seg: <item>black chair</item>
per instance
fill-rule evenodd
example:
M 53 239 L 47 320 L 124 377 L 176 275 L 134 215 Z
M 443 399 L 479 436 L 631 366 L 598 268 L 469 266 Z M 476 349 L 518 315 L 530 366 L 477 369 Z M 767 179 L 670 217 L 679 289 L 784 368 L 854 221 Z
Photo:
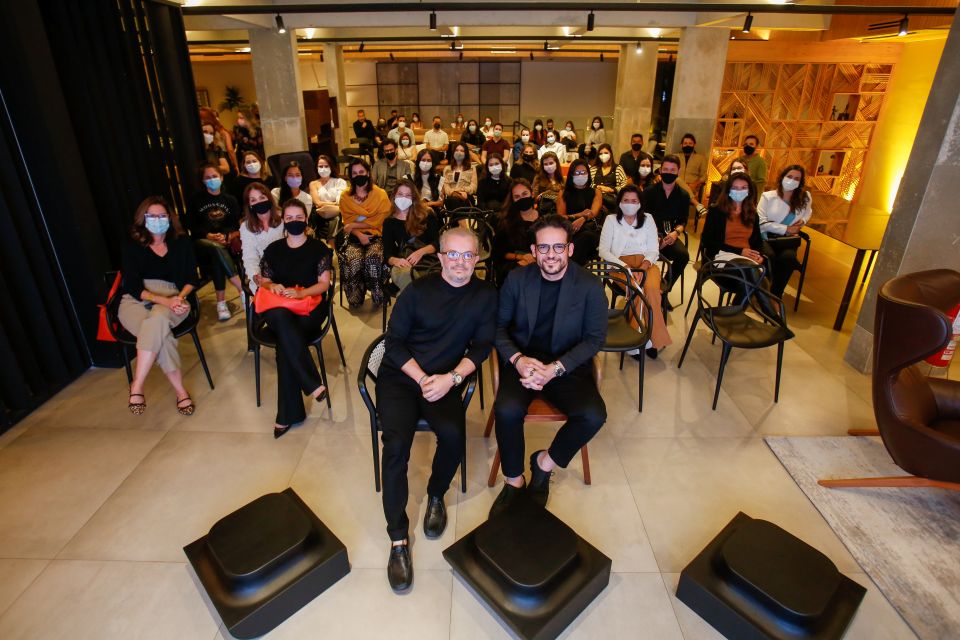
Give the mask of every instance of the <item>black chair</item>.
M 123 293 L 118 290 L 106 303 L 107 318 L 109 331 L 117 342 L 123 357 L 128 383 L 132 383 L 133 377 L 128 349 L 136 348 L 137 338 L 125 329 L 119 321 L 118 312 L 120 303 Z M 211 389 L 215 388 L 197 332 L 197 328 L 200 318 L 198 298 L 195 291 L 187 297 L 190 307 L 188 317 L 172 329 L 173 335 L 177 338 L 187 334 L 191 336 L 197 351 L 198 357 Z M 105 281 L 109 287 L 118 274 L 115 270 L 105 273 Z
M 702 319 L 723 345 L 712 408 L 716 409 L 723 373 L 732 348 L 755 349 L 778 345 L 774 402 L 778 402 L 784 346 L 785 341 L 793 338 L 795 334 L 787 328 L 786 316 L 782 300 L 762 288 L 765 268 L 761 265 L 719 261 L 712 261 L 701 266 L 695 288 L 698 309 L 689 331 L 678 365 L 681 367 L 698 323 Z M 711 305 L 703 296 L 703 284 L 712 280 L 724 291 L 733 293 L 733 300 L 725 305 Z M 771 310 L 777 312 L 776 316 L 771 314 Z
M 376 491 L 381 492 L 381 478 L 378 433 L 382 429 L 375 401 L 368 388 L 368 379 L 375 385 L 380 366 L 385 352 L 385 335 L 381 335 L 374 340 L 366 350 L 363 356 L 357 381 L 359 392 L 370 416 L 372 447 Z M 466 412 L 475 390 L 477 378 L 475 372 L 467 376 L 462 387 L 464 412 Z M 467 490 L 466 461 L 466 440 L 465 438 L 461 464 L 461 489 L 464 494 Z M 430 427 L 426 419 L 420 419 L 417 425 L 416 431 L 431 431 Z
M 328 408 L 332 408 L 331 399 L 322 348 L 322 340 L 332 328 L 339 353 L 342 365 L 346 367 L 344 354 L 335 319 L 332 289 L 336 282 L 336 271 L 331 267 L 331 275 L 330 286 L 321 304 L 327 305 L 327 316 L 317 335 L 309 344 L 314 347 L 318 357 L 322 382 L 328 389 L 326 400 Z M 261 407 L 260 379 L 260 347 L 266 347 L 276 349 L 277 342 L 276 335 L 270 327 L 266 325 L 265 320 L 255 310 L 251 303 L 247 317 L 248 342 L 253 346 L 255 373 L 256 397 L 256 405 Z
M 626 290 L 625 306 L 621 309 L 612 308 L 608 312 L 608 322 L 607 335 L 601 351 L 620 353 L 620 368 L 622 371 L 625 353 L 635 349 L 639 350 L 638 395 L 638 410 L 642 413 L 645 358 L 644 349 L 652 331 L 653 311 L 639 287 L 632 277 L 629 269 L 606 261 L 596 260 L 585 265 L 588 270 L 606 284 L 618 284 Z M 639 297 L 642 316 L 637 317 L 633 301 Z M 639 330 L 630 325 L 630 318 L 635 319 L 639 326 Z
M 801 230 L 798 234 L 799 239 L 803 247 L 803 257 L 801 261 L 799 270 L 800 276 L 798 283 L 794 307 L 794 311 L 797 311 L 800 303 L 802 290 L 805 278 L 808 261 L 810 253 L 811 244 L 810 235 Z M 768 237 L 766 241 L 772 245 L 779 242 L 789 242 L 793 240 L 793 237 Z M 869 264 L 867 268 L 869 271 Z

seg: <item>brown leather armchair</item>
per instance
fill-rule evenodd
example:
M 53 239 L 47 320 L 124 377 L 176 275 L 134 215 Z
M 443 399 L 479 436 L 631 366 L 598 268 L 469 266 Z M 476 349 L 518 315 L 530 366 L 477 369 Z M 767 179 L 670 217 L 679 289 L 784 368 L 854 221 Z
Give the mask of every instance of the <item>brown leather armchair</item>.
M 951 335 L 951 323 L 946 313 L 960 302 L 960 272 L 939 269 L 900 276 L 885 283 L 878 294 L 874 336 L 873 404 L 880 435 L 886 448 L 897 465 L 915 477 L 869 478 L 819 481 L 825 487 L 910 487 L 933 486 L 960 491 L 960 382 L 926 377 L 915 364 L 944 348 Z

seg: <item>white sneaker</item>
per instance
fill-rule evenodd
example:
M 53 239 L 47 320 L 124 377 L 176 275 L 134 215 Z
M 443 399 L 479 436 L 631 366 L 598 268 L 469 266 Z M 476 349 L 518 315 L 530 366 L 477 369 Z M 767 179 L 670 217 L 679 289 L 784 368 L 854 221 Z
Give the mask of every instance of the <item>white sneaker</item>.
M 217 313 L 219 321 L 226 321 L 231 318 L 231 314 L 229 309 L 225 301 L 223 302 L 217 302 Z

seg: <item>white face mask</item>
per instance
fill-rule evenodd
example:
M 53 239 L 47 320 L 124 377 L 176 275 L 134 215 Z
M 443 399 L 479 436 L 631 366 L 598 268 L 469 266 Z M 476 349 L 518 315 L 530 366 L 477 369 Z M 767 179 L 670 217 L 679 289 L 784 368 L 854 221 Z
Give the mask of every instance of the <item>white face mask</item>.
M 529 142 L 530 136 L 529 134 L 525 134 L 521 135 L 521 141 L 525 143 L 528 142 Z
M 488 168 L 489 173 L 493 176 L 499 176 L 502 171 L 502 167 L 499 163 L 494 165 L 490 165 Z
M 214 139 L 214 135 L 211 133 L 205 133 L 207 132 L 203 133 L 203 138 L 206 145 L 209 145 L 213 143 Z
M 594 122 L 592 126 L 594 130 L 599 130 L 600 128 L 600 123 L 598 122 Z
M 639 175 L 643 177 L 644 177 L 648 176 L 651 172 L 651 167 L 650 167 L 643 166 L 639 167 Z
M 792 179 L 788 177 L 784 177 L 781 182 L 782 186 L 785 191 L 792 191 L 796 189 L 799 185 L 799 181 Z
M 574 185 L 580 187 L 585 186 L 589 180 L 589 175 L 573 175 L 573 181 Z
M 331 174 L 331 168 L 326 166 L 322 167 L 318 167 L 317 171 L 320 178 L 328 178 Z
M 258 161 L 252 161 L 254 162 L 246 163 L 245 167 L 248 173 L 252 175 L 255 174 L 259 174 L 261 167 L 261 163 Z
M 567 126 L 565 127 L 566 131 L 571 132 L 573 129 L 573 127 L 571 126 Z
M 485 127 L 490 127 L 492 123 L 492 121 L 488 120 L 486 120 L 484 124 Z
M 636 215 L 640 209 L 641 204 L 637 203 L 633 203 L 621 202 L 620 207 L 621 211 L 625 216 L 632 217 Z
M 540 124 L 536 125 L 535 126 L 535 130 L 539 131 L 543 129 L 542 125 L 538 125 Z
M 409 209 L 413 202 L 411 198 L 404 196 L 397 196 L 394 200 L 395 205 L 398 210 L 403 211 Z
M 543 170 L 549 175 L 553 175 L 556 170 L 556 165 L 555 163 L 551 163 L 549 164 L 544 164 L 543 166 Z
M 607 153 L 601 153 L 600 155 L 599 153 L 599 158 L 602 163 L 605 163 L 609 161 L 611 156 Z
M 551 136 L 548 136 L 546 139 L 547 144 L 550 145 L 554 144 L 555 142 L 555 137 Z
M 432 162 L 430 161 L 425 160 L 419 162 L 419 166 L 421 170 L 421 171 L 426 172 L 430 171 L 432 168 Z

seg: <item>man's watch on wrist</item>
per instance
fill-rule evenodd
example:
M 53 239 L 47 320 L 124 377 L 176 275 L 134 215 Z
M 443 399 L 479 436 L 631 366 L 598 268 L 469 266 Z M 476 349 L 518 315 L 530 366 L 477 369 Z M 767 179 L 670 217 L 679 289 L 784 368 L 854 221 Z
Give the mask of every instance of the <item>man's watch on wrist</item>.
M 559 360 L 558 360 L 553 363 L 555 377 L 559 378 L 566 372 L 565 369 Z
M 449 373 L 452 377 L 454 382 L 454 386 L 459 386 L 463 381 L 463 377 L 455 370 L 453 370 Z

